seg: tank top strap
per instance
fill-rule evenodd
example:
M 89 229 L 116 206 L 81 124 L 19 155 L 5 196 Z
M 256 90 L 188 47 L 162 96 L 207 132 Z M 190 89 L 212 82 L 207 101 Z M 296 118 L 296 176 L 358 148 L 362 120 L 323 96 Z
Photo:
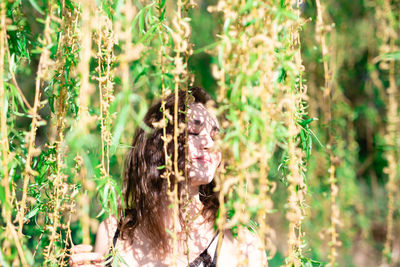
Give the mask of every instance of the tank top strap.
M 218 237 L 220 233 L 218 230 L 210 242 L 208 246 L 204 250 L 196 259 L 189 264 L 190 267 L 215 267 L 217 262 L 218 242 Z M 215 256 L 212 259 L 211 255 Z
M 217 243 L 214 251 L 213 264 L 213 266 L 216 266 L 217 260 L 217 258 L 218 254 L 217 256 L 218 248 L 218 238 L 217 240 L 216 244 Z
M 120 232 L 119 228 L 117 228 L 114 235 L 113 240 L 113 248 L 117 247 L 116 246 L 116 245 Z
M 198 266 L 202 263 L 205 264 L 201 256 L 206 255 L 212 255 L 212 251 L 214 250 L 214 256 L 212 259 L 212 265 L 207 265 L 211 267 L 215 267 L 217 262 L 218 242 L 219 237 L 218 239 L 219 234 L 221 234 L 223 239 L 223 234 L 220 233 L 219 229 L 212 239 L 207 247 L 194 262 L 193 262 L 188 266 Z M 111 249 L 110 247 L 110 254 L 107 258 L 106 260 L 107 264 L 104 266 L 108 267 L 111 267 L 112 257 L 111 253 L 116 246 L 116 245 L 120 232 L 119 228 L 117 228 L 113 237 L 113 245 Z
M 218 230 L 215 236 L 211 242 L 209 246 L 210 250 L 210 255 L 212 253 L 211 251 L 214 250 L 213 257 L 213 259 L 212 266 L 216 266 L 217 261 L 218 245 L 219 235 L 221 234 L 223 240 L 223 233 Z M 207 249 L 208 251 L 208 248 Z
M 112 260 L 113 256 L 112 253 L 116 246 L 116 245 L 120 232 L 119 228 L 117 228 L 114 234 L 113 239 L 113 246 L 110 248 L 109 253 L 110 254 L 107 258 L 106 260 L 106 264 L 105 267 L 111 267 L 112 265 Z
M 220 231 L 218 230 L 210 242 L 206 249 L 207 250 L 214 244 L 212 243 L 216 243 L 213 241 L 218 241 L 218 237 L 217 239 L 218 235 L 219 237 Z

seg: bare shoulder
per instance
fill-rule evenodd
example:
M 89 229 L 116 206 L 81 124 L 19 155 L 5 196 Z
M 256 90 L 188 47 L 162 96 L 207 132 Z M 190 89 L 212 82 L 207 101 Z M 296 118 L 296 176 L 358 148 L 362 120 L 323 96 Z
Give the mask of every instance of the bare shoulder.
M 229 230 L 224 231 L 224 240 L 226 248 L 226 252 L 231 255 L 233 254 L 238 256 L 237 259 L 237 263 L 231 265 L 234 266 L 239 265 L 238 262 L 243 262 L 244 258 L 246 262 L 245 266 L 261 266 L 263 267 L 268 266 L 267 258 L 261 240 L 257 234 L 250 231 L 246 228 L 242 228 L 239 232 L 237 237 L 233 237 L 232 232 Z M 224 250 L 222 248 L 221 252 Z
M 112 243 L 113 237 L 117 228 L 117 220 L 115 216 L 111 216 L 106 219 L 100 224 L 96 235 L 95 252 L 97 252 L 103 255 L 104 255 L 108 254 L 109 248 L 110 248 Z
M 243 242 L 241 248 L 242 249 L 244 254 L 248 256 L 249 262 L 249 266 L 268 266 L 268 264 L 266 254 L 263 248 L 262 242 L 260 238 L 256 233 L 252 232 L 246 228 L 245 227 L 241 233 L 240 232 Z
M 137 235 L 134 242 L 130 242 L 126 240 L 122 239 L 118 239 L 116 246 L 116 252 L 118 256 L 113 259 L 122 266 L 128 266 L 132 267 L 141 266 L 162 266 L 158 264 L 154 264 L 153 255 L 147 253 L 152 249 L 146 241 L 140 232 L 136 232 Z M 108 255 L 112 246 L 114 236 L 118 226 L 118 222 L 115 215 L 104 220 L 99 226 L 98 231 L 96 237 L 95 252 L 102 254 L 104 256 Z M 125 264 L 129 262 L 129 265 Z
M 244 229 L 239 233 L 245 242 L 246 245 L 254 248 L 255 247 L 259 247 L 259 245 L 261 249 L 262 245 L 262 244 L 260 239 L 258 235 L 255 233 L 251 231 L 246 228 L 242 228 Z

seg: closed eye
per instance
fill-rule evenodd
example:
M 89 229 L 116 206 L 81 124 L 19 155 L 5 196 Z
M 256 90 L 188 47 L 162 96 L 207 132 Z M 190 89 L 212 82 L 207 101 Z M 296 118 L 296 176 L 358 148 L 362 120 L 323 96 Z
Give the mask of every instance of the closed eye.
M 211 137 L 212 137 L 214 141 L 220 133 L 220 131 L 218 127 L 214 127 L 212 133 L 211 132 Z
M 188 135 L 198 136 L 199 134 L 200 133 L 192 132 L 188 132 Z

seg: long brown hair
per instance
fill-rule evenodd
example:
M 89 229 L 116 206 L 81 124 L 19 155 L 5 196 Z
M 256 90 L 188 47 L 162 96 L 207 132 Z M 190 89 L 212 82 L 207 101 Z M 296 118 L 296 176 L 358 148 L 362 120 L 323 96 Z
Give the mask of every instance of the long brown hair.
M 162 128 L 153 127 L 153 123 L 161 121 L 163 115 L 161 101 L 150 107 L 144 119 L 144 123 L 151 129 L 147 131 L 140 127 L 136 131 L 132 145 L 127 157 L 123 185 L 123 193 L 124 197 L 125 211 L 119 224 L 119 228 L 121 232 L 121 238 L 131 242 L 135 241 L 134 230 L 138 230 L 142 232 L 150 242 L 151 247 L 157 251 L 163 256 L 167 254 L 170 248 L 169 243 L 169 236 L 166 230 L 165 220 L 166 212 L 170 203 L 167 195 L 168 187 L 168 183 L 167 179 L 161 177 L 164 171 L 159 166 L 165 166 L 165 160 L 163 148 L 164 142 L 162 139 L 163 133 Z M 211 222 L 215 221 L 216 216 L 219 206 L 218 193 L 214 191 L 215 183 L 213 180 L 210 184 L 200 186 L 200 199 L 204 206 L 202 214 L 207 221 Z M 186 135 L 182 132 L 178 137 L 178 169 L 183 172 L 186 164 L 185 151 L 185 141 Z M 189 94 L 195 103 L 201 103 L 205 105 L 212 99 L 204 90 L 198 87 L 194 87 L 189 90 Z M 178 106 L 179 110 L 184 112 L 178 112 L 178 124 L 185 123 L 186 100 L 187 96 L 186 91 L 180 91 Z M 165 109 L 169 110 L 170 114 L 174 114 L 174 103 L 175 99 L 174 94 L 170 94 L 165 100 Z M 168 153 L 173 159 L 174 149 L 174 143 L 172 140 L 168 145 Z M 172 123 L 168 123 L 166 129 L 168 134 L 173 136 L 174 130 Z M 185 181 L 178 183 L 178 196 L 181 196 L 181 192 L 185 187 Z M 172 185 L 175 178 L 171 177 Z M 182 220 L 182 214 L 180 216 Z

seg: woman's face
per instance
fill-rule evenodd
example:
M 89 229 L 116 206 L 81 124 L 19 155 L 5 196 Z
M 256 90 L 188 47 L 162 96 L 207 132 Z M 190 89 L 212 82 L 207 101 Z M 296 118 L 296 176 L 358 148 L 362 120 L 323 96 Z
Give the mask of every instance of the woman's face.
M 213 179 L 217 168 L 221 160 L 221 153 L 215 149 L 215 138 L 219 131 L 219 126 L 216 117 L 207 110 L 203 104 L 199 103 L 194 103 L 189 106 L 188 113 L 188 157 L 189 161 L 188 176 L 191 186 L 198 186 L 210 183 Z

